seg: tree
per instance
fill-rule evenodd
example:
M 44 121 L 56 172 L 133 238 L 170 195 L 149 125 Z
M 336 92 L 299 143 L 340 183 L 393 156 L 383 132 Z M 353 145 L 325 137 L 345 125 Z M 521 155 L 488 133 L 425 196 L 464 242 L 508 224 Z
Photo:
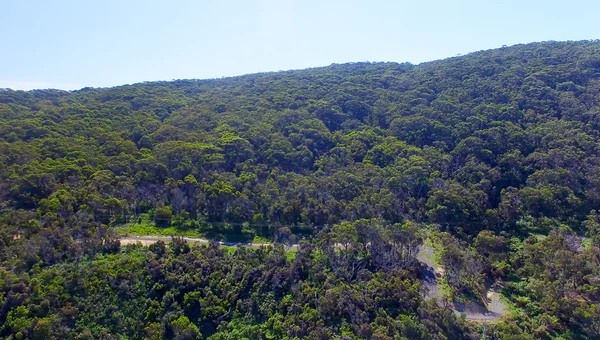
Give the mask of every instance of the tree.
M 160 208 L 156 208 L 155 216 L 155 220 L 156 224 L 162 227 L 165 227 L 170 225 L 172 216 L 172 211 L 170 207 L 158 207 Z

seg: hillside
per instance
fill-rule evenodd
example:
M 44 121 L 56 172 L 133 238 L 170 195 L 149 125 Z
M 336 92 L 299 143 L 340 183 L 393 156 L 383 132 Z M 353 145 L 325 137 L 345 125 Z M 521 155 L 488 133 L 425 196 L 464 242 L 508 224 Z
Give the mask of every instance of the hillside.
M 141 337 L 213 336 L 218 339 L 258 336 L 328 338 L 340 333 L 355 337 L 468 338 L 490 331 L 493 337 L 551 338 L 592 339 L 599 336 L 600 252 L 600 156 L 600 41 L 535 43 L 501 48 L 418 65 L 390 63 L 352 63 L 318 68 L 208 80 L 180 80 L 74 91 L 42 90 L 26 91 L 0 90 L 0 326 L 0 336 L 41 334 L 67 338 L 86 333 L 91 338 L 118 336 Z M 452 298 L 479 297 L 490 280 L 507 282 L 503 293 L 516 310 L 509 320 L 481 329 L 422 299 L 415 251 L 425 239 L 436 244 Z M 179 242 L 169 247 L 120 247 L 113 234 L 116 227 L 133 222 L 141 226 L 189 231 L 217 239 L 245 240 L 260 237 L 288 244 L 306 240 L 293 259 L 281 249 L 224 251 L 215 246 L 191 247 Z M 93 299 L 110 296 L 104 307 L 94 307 Z M 86 287 L 95 280 L 102 288 Z

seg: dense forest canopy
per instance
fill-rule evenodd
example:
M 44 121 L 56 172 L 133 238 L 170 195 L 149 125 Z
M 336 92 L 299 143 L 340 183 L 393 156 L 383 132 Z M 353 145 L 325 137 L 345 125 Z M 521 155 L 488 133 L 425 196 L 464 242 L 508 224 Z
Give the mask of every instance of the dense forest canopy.
M 600 41 L 535 43 L 491 50 L 419 65 L 391 63 L 353 63 L 303 70 L 249 75 L 232 78 L 145 83 L 109 88 L 85 88 L 78 91 L 41 90 L 23 91 L 0 89 L 0 336 L 79 338 L 157 337 L 274 338 L 296 337 L 327 338 L 343 335 L 352 338 L 468 338 L 481 336 L 482 329 L 423 299 L 413 254 L 399 245 L 422 239 L 420 228 L 435 229 L 444 246 L 442 263 L 481 263 L 479 282 L 491 277 L 509 282 L 505 294 L 524 315 L 487 327 L 488 337 L 559 337 L 579 339 L 600 337 L 599 277 L 600 202 Z M 152 220 L 157 226 L 196 230 L 204 234 L 224 238 L 307 239 L 292 259 L 282 249 L 225 251 L 213 245 L 191 248 L 180 240 L 170 246 L 120 247 L 112 229 L 133 220 Z M 453 288 L 479 286 L 457 272 Z M 345 234 L 354 246 L 335 250 Z

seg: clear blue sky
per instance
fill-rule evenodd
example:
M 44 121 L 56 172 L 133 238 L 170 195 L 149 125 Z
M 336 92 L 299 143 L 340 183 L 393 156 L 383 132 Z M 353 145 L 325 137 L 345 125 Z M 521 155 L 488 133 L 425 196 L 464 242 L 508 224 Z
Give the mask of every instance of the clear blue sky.
M 75 89 L 87 86 L 102 87 L 146 81 L 191 78 L 212 78 L 259 72 L 295 69 L 358 61 L 389 61 L 418 63 L 506 45 L 551 40 L 576 40 L 600 38 L 600 1 L 555 0 L 543 1 L 534 0 L 508 1 L 497 0 L 455 1 L 428 0 L 410 1 L 265 0 L 259 1 L 99 0 L 0 0 L 0 86 L 17 89 L 48 88 Z

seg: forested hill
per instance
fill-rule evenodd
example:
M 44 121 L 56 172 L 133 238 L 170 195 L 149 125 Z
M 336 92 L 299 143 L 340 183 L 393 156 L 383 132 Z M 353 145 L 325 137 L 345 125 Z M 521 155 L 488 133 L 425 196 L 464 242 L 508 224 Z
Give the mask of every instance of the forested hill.
M 600 42 L 551 42 L 507 47 L 419 65 L 388 63 L 354 63 L 297 71 L 260 74 L 213 80 L 186 80 L 147 83 L 104 89 L 87 88 L 72 92 L 45 90 L 0 92 L 0 154 L 1 208 L 34 210 L 41 215 L 72 215 L 82 211 L 115 219 L 142 212 L 202 221 L 314 227 L 363 218 L 379 218 L 393 223 L 408 220 L 437 223 L 472 235 L 485 228 L 524 232 L 562 222 L 583 233 L 582 222 L 600 202 L 600 165 L 598 137 L 600 122 Z M 533 221 L 542 217 L 550 219 L 541 226 Z
M 535 43 L 502 48 L 416 65 L 405 63 L 351 63 L 318 68 L 208 80 L 182 80 L 73 91 L 45 90 L 22 91 L 0 90 L 0 337 L 28 338 L 190 338 L 213 335 L 215 339 L 304 337 L 325 339 L 342 334 L 351 338 L 480 338 L 487 331 L 497 338 L 539 338 L 592 339 L 600 337 L 600 263 L 600 216 L 594 211 L 600 207 L 600 41 Z M 420 268 L 413 259 L 426 229 L 433 233 L 452 295 L 485 295 L 485 280 L 506 280 L 505 295 L 515 309 L 510 322 L 478 328 L 421 298 Z M 213 245 L 192 248 L 178 240 L 169 248 L 160 243 L 148 249 L 132 246 L 121 248 L 113 230 L 132 223 L 138 225 L 194 232 L 210 238 L 251 240 L 255 236 L 282 241 L 309 239 L 292 258 L 281 249 L 226 251 Z

